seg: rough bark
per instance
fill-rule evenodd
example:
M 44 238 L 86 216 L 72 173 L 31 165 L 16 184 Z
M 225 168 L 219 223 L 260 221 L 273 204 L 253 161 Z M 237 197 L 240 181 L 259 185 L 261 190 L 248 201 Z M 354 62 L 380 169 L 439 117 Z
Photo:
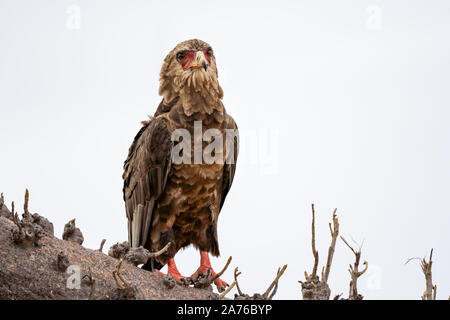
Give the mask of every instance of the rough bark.
M 98 251 L 85 248 L 74 242 L 61 240 L 47 234 L 39 239 L 37 243 L 25 249 L 13 242 L 13 232 L 18 228 L 12 220 L 8 218 L 0 215 L 0 299 L 137 299 L 219 299 L 218 295 L 207 290 L 181 286 L 177 285 L 170 289 L 164 284 L 164 277 L 136 267 L 132 264 L 124 261 L 120 269 L 120 275 L 128 284 L 119 289 L 118 285 L 112 274 L 117 270 L 119 260 Z M 73 266 L 78 266 L 80 270 L 80 284 L 79 289 L 70 289 L 71 279 L 76 279 L 73 275 Z

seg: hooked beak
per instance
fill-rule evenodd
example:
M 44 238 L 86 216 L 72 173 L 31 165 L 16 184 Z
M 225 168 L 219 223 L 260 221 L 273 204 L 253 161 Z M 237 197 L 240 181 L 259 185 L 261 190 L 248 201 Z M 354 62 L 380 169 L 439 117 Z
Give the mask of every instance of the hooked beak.
M 203 52 L 204 51 L 197 51 L 195 57 L 194 61 L 190 67 L 195 68 L 204 68 L 205 72 L 206 71 L 209 64 Z

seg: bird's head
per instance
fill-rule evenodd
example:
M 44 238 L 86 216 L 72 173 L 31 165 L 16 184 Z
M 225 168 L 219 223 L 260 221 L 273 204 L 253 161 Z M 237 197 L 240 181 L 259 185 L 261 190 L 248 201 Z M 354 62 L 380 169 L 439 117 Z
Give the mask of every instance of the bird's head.
M 218 82 L 218 75 L 215 58 L 212 47 L 207 43 L 201 40 L 193 39 L 178 44 L 166 57 L 163 64 L 160 75 L 160 83 L 159 94 L 164 97 L 165 102 L 169 102 L 176 97 L 184 94 L 190 95 L 198 93 L 208 100 L 221 99 L 223 96 L 223 92 Z

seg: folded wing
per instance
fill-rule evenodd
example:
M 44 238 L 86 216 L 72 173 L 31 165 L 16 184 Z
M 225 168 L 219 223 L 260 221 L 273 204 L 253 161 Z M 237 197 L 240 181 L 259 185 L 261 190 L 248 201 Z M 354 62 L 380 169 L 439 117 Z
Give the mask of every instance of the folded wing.
M 124 171 L 123 176 L 124 182 L 123 193 L 128 221 L 128 234 L 129 242 L 133 248 L 145 244 L 150 231 L 152 216 L 155 204 L 162 193 L 165 187 L 167 179 L 171 166 L 171 153 L 173 146 L 169 131 L 163 119 L 158 117 L 153 119 L 143 126 L 136 136 L 129 150 L 128 156 L 124 164 Z

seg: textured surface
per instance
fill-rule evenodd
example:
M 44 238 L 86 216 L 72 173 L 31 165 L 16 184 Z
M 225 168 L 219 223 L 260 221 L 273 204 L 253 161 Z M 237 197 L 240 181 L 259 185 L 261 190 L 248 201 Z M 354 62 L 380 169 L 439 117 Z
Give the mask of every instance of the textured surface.
M 80 289 L 68 289 L 65 285 L 70 274 L 59 271 L 57 263 L 60 252 L 64 252 L 69 260 L 70 265 L 76 265 L 80 267 L 82 277 L 91 273 L 95 283 L 92 299 L 102 299 L 113 298 L 118 289 L 112 274 L 118 264 L 118 260 L 97 251 L 84 248 L 78 244 L 48 236 L 41 238 L 38 246 L 33 246 L 27 249 L 23 249 L 15 245 L 12 240 L 12 230 L 16 227 L 11 220 L 0 216 L 0 299 L 88 299 L 91 289 L 88 279 L 82 279 Z M 127 282 L 135 284 L 138 288 L 140 298 L 151 299 L 215 299 L 219 296 L 207 290 L 177 286 L 171 289 L 165 287 L 162 276 L 146 271 L 124 262 L 121 269 L 121 275 Z

